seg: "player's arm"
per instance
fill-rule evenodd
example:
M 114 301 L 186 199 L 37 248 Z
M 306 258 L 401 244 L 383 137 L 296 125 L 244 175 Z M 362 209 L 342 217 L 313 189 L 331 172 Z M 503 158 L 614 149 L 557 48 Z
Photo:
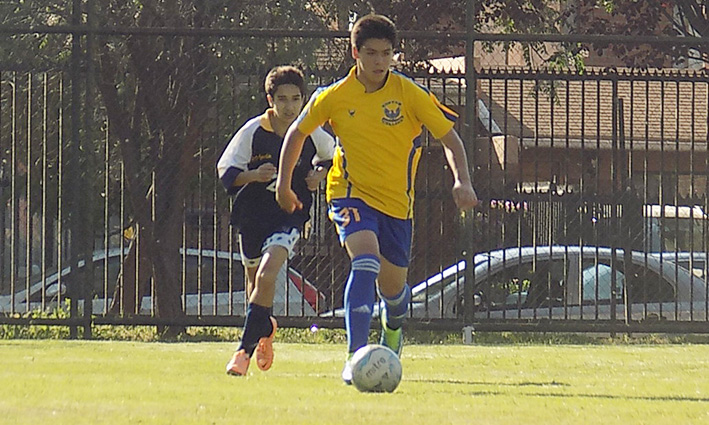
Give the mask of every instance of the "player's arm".
M 252 182 L 268 182 L 272 180 L 276 174 L 277 170 L 275 165 L 271 163 L 265 163 L 256 169 L 243 171 L 242 171 L 237 175 L 233 182 L 233 186 L 239 187 Z
M 323 124 L 328 119 L 327 108 L 323 106 L 325 96 L 320 96 L 326 91 L 323 87 L 314 93 L 302 113 L 291 125 L 286 133 L 281 150 L 279 164 L 279 171 L 276 183 L 276 199 L 282 209 L 289 213 L 302 208 L 302 203 L 292 189 L 292 180 L 293 172 L 302 153 L 304 143 L 308 135 L 317 132 L 317 128 Z
M 454 200 L 458 208 L 462 210 L 466 210 L 476 207 L 479 202 L 472 184 L 464 144 L 456 131 L 453 128 L 440 139 L 442 143 L 447 161 L 453 173 L 454 181 L 452 192 Z
M 285 136 L 284 142 L 281 149 L 279 164 L 279 171 L 276 183 L 276 199 L 282 209 L 289 213 L 293 213 L 296 209 L 300 209 L 304 206 L 292 189 L 292 177 L 294 169 L 302 152 L 303 147 L 305 140 L 308 135 L 301 132 L 297 127 L 297 120 L 289 128 Z
M 334 155 L 335 145 L 334 138 L 328 133 L 320 127 L 310 135 L 316 149 L 316 153 L 312 160 L 313 169 L 309 171 L 308 175 L 305 180 L 309 190 L 315 191 L 328 172 L 332 164 L 332 159 Z
M 231 194 L 235 193 L 240 187 L 252 182 L 268 182 L 274 178 L 276 171 L 275 164 L 270 163 L 266 163 L 255 169 L 249 170 L 248 165 L 251 159 L 252 153 L 253 134 L 258 122 L 252 119 L 240 129 L 231 139 L 221 156 L 217 164 L 217 170 L 220 180 L 227 191 Z

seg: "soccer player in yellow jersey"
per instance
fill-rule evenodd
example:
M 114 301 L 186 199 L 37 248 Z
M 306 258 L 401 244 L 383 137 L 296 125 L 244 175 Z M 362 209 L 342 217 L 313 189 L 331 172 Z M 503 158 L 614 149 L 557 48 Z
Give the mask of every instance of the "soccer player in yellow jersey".
M 383 308 L 381 312 L 382 334 L 380 342 L 400 355 L 403 341 L 402 325 L 408 310 L 410 290 L 406 282 L 411 245 L 414 192 L 414 179 L 420 154 L 420 135 L 424 126 L 441 141 L 454 178 L 453 197 L 459 209 L 471 209 L 479 203 L 472 185 L 463 143 L 453 127 L 456 114 L 438 102 L 434 95 L 405 76 L 390 69 L 397 40 L 396 27 L 386 16 L 368 14 L 357 21 L 351 31 L 351 48 L 356 64 L 345 78 L 315 92 L 305 109 L 289 128 L 281 151 L 275 197 L 283 210 L 291 213 L 303 207 L 302 202 L 292 188 L 292 173 L 300 155 L 305 138 L 319 126 L 328 121 L 339 140 L 327 179 L 327 196 L 330 216 L 351 259 L 351 269 L 344 293 L 345 315 L 349 355 L 342 373 L 344 382 L 350 385 L 352 377 L 349 359 L 356 350 L 366 344 L 377 290 L 382 301 Z

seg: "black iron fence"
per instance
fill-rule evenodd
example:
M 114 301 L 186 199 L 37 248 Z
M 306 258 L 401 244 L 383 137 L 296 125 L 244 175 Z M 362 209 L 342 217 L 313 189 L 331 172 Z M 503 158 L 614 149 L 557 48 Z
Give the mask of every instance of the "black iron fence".
M 451 26 L 427 32 L 412 30 L 403 15 L 402 52 L 395 65 L 461 114 L 456 129 L 464 135 L 481 207 L 472 212 L 457 212 L 450 196 L 451 177 L 438 142 L 426 137 L 418 173 L 415 230 L 409 281 L 414 291 L 409 325 L 431 329 L 460 329 L 463 325 L 502 330 L 709 331 L 709 295 L 705 289 L 709 264 L 709 143 L 709 78 L 698 60 L 670 61 L 660 70 L 621 67 L 623 57 L 598 54 L 609 42 L 642 52 L 666 49 L 675 52 L 694 39 L 682 39 L 484 34 Z M 350 66 L 346 27 L 354 16 L 346 13 L 329 18 L 301 10 L 299 17 L 271 17 L 286 29 L 290 18 L 308 21 L 310 30 L 276 29 L 266 21 L 241 28 L 225 26 L 227 10 L 210 20 L 204 13 L 184 11 L 185 20 L 168 24 L 142 11 L 136 26 L 104 25 L 111 15 L 98 12 L 94 1 L 66 3 L 67 15 L 52 14 L 38 27 L 1 25 L 0 114 L 1 173 L 0 178 L 0 323 L 45 323 L 84 327 L 87 337 L 92 323 L 173 325 L 241 325 L 245 306 L 243 273 L 235 235 L 228 225 L 230 199 L 217 183 L 214 164 L 237 127 L 266 108 L 261 82 L 270 66 L 294 62 L 304 69 L 312 89 L 344 76 Z M 343 326 L 340 311 L 349 262 L 328 221 L 322 193 L 317 192 L 311 221 L 292 261 L 279 280 L 274 309 L 285 325 Z M 584 46 L 584 60 L 550 68 L 551 57 L 580 54 L 567 46 Z

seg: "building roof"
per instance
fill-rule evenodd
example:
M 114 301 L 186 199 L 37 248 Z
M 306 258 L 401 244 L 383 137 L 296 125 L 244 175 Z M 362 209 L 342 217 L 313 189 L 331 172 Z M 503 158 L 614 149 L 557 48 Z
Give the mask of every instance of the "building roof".
M 616 74 L 592 73 L 588 76 L 559 74 L 556 78 L 521 72 L 482 73 L 478 80 L 478 94 L 491 111 L 491 116 L 504 134 L 511 134 L 528 141 L 563 146 L 565 142 L 582 143 L 592 149 L 595 142 L 604 146 L 613 140 L 614 128 L 618 129 L 616 140 L 624 139 L 626 145 L 654 146 L 658 148 L 682 145 L 681 149 L 687 149 L 687 145 L 698 145 L 706 149 L 709 129 L 709 77 L 700 73 L 675 73 Z M 614 95 L 622 105 L 622 116 L 613 117 Z

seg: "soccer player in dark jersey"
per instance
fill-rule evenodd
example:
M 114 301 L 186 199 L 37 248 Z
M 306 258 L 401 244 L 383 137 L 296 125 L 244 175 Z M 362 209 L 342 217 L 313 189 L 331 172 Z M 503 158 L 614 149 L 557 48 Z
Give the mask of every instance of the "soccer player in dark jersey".
M 316 129 L 308 138 L 293 171 L 293 188 L 303 202 L 303 208 L 294 214 L 288 214 L 280 208 L 275 199 L 275 185 L 280 152 L 285 133 L 302 109 L 306 88 L 302 72 L 293 66 L 279 66 L 270 71 L 264 81 L 269 108 L 261 115 L 253 118 L 241 127 L 232 138 L 217 164 L 219 178 L 229 193 L 236 194 L 231 215 L 231 225 L 237 229 L 242 260 L 244 266 L 249 300 L 241 343 L 226 367 L 227 374 L 242 376 L 246 374 L 254 351 L 257 365 L 261 370 L 269 370 L 273 360 L 273 339 L 278 324 L 271 313 L 277 276 L 287 259 L 291 257 L 303 226 L 309 218 L 312 193 L 326 174 L 332 162 L 335 140 L 321 128 Z
M 382 332 L 380 342 L 400 355 L 403 342 L 402 325 L 407 313 L 411 290 L 406 283 L 411 246 L 414 191 L 414 179 L 421 151 L 420 136 L 424 125 L 435 138 L 441 140 L 454 180 L 452 194 L 458 208 L 468 210 L 479 203 L 472 185 L 463 143 L 453 126 L 457 115 L 438 101 L 432 93 L 406 76 L 390 69 L 397 40 L 396 28 L 390 19 L 381 15 L 367 15 L 356 21 L 351 32 L 351 51 L 356 63 L 346 77 L 316 92 L 302 113 L 289 129 L 286 135 L 280 158 L 280 171 L 276 185 L 276 197 L 283 210 L 295 213 L 306 206 L 295 189 L 294 169 L 307 136 L 325 122 L 330 122 L 338 141 L 332 167 L 328 175 L 327 192 L 330 219 L 335 223 L 339 236 L 351 259 L 351 269 L 345 289 L 345 322 L 348 338 L 348 358 L 342 373 L 344 382 L 350 385 L 352 377 L 350 359 L 356 349 L 366 346 L 376 290 L 383 302 L 381 313 Z

